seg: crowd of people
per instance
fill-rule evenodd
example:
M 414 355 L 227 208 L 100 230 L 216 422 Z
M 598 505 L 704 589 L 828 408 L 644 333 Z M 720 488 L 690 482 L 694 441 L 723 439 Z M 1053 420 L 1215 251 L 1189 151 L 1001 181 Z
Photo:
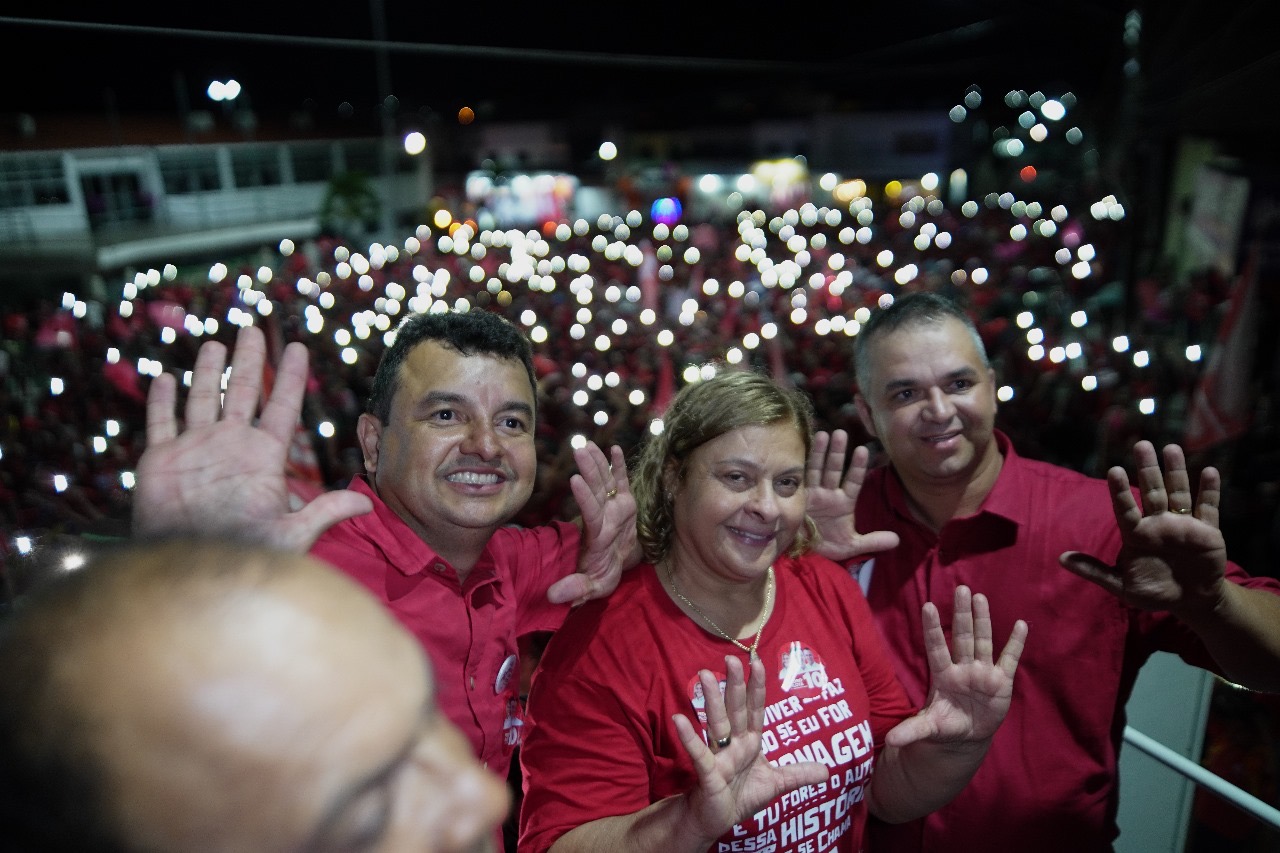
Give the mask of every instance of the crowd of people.
M 1031 455 L 1096 475 L 1125 460 L 1133 440 L 1172 441 L 1181 439 L 1190 397 L 1204 365 L 1182 355 L 1189 342 L 1209 349 L 1229 293 L 1216 275 L 1149 294 L 1131 311 L 1105 257 L 1115 223 L 1066 221 L 1054 236 L 1011 240 L 1007 230 L 1018 219 L 998 204 L 971 218 L 925 206 L 909 229 L 903 225 L 913 205 L 884 203 L 871 229 L 845 209 L 812 206 L 780 213 L 667 228 L 638 215 L 529 232 L 481 232 L 453 241 L 445 229 L 420 228 L 401 245 L 359 250 L 331 237 L 240 258 L 211 282 L 213 262 L 140 275 L 89 293 L 55 294 L 31 304 L 2 306 L 3 348 L 0 352 L 0 515 L 13 535 L 108 530 L 129 514 L 129 479 L 140 454 L 145 388 L 156 370 L 190 372 L 199 343 L 210 338 L 230 342 L 237 322 L 257 322 L 269 331 L 275 353 L 287 341 L 303 341 L 314 355 L 304 418 L 310 439 L 298 449 L 315 455 L 313 476 L 323 488 L 341 487 L 360 469 L 354 419 L 363 406 L 387 329 L 405 312 L 464 301 L 544 331 L 535 344 L 541 405 L 538 488 L 520 520 L 531 523 L 566 516 L 571 438 L 580 435 L 632 451 L 690 370 L 732 352 L 812 396 L 819 426 L 862 432 L 853 412 L 847 336 L 858 316 L 886 293 L 929 289 L 958 296 L 973 310 L 1009 398 L 1001 400 L 1001 421 Z M 1255 493 L 1227 511 L 1250 510 L 1248 529 L 1270 528 L 1264 483 L 1252 483 Z M 1089 276 L 1078 279 L 1054 252 L 1094 247 Z M 1082 346 L 1076 357 L 1054 362 L 1048 350 L 1075 340 Z M 1034 331 L 1043 332 L 1043 357 L 1028 357 Z M 1193 316 L 1182 310 L 1191 293 L 1202 306 Z M 949 236 L 916 248 L 920 233 Z M 1154 413 L 1139 411 L 1144 397 L 1155 401 Z M 899 270 L 911 267 L 915 276 L 899 284 Z M 1142 367 L 1134 363 L 1140 350 L 1151 357 Z M 1081 386 L 1083 376 L 1096 377 L 1091 391 Z M 1127 335 L 1127 351 L 1111 343 Z M 1082 310 L 1088 325 L 1071 325 Z
M 967 220 L 908 200 L 861 242 L 847 212 L 814 206 L 687 228 L 645 223 L 642 216 L 548 225 L 543 232 L 483 232 L 467 223 L 359 254 L 324 240 L 203 286 L 148 283 L 106 318 L 73 294 L 26 327 L 30 347 L 67 374 L 34 379 L 37 360 L 8 359 L 19 430 L 34 436 L 0 461 L 54 490 L 35 502 L 16 489 L 7 497 L 25 530 L 79 532 L 263 531 L 273 545 L 309 551 L 359 581 L 419 640 L 439 674 L 441 707 L 489 770 L 503 776 L 526 727 L 519 695 L 522 636 L 557 629 L 530 698 L 530 745 L 522 848 L 688 846 L 790 835 L 794 849 L 856 849 L 863 825 L 900 846 L 928 850 L 1001 822 L 1014 837 L 1104 850 L 1114 832 L 1116 721 L 1138 666 L 1155 649 L 1169 649 L 1244 684 L 1274 691 L 1276 583 L 1227 563 L 1218 472 L 1206 468 L 1197 484 L 1183 458 L 1135 441 L 1176 442 L 1195 371 L 1172 356 L 1193 330 L 1126 320 L 1100 260 L 1071 275 L 1061 247 L 1000 238 L 1002 205 Z M 671 670 L 635 674 L 687 686 L 698 718 L 654 722 L 619 698 L 606 763 L 661 764 L 664 777 L 627 783 L 664 797 L 598 813 L 566 810 L 550 769 L 566 752 L 597 776 L 610 770 L 569 742 L 600 721 L 558 701 L 559 678 L 572 670 L 584 697 L 601 688 L 573 661 L 591 636 L 601 681 L 613 680 L 610 615 L 649 595 L 693 635 Z M 870 763 L 840 763 L 841 783 L 822 781 L 820 752 L 770 768 L 757 749 L 800 705 L 850 695 L 796 719 L 798 725 L 848 723 L 829 738 L 876 752 L 876 784 L 856 778 Z M 1016 680 L 1025 697 L 1009 705 L 1027 618 L 1052 638 L 1109 636 L 1090 652 L 1116 682 L 1103 696 L 1062 676 L 1054 651 L 1034 651 Z M 1019 777 L 1030 741 L 1056 743 L 1073 814 L 1047 807 Z M 806 604 L 853 606 L 819 622 L 846 627 L 858 653 L 843 661 L 827 635 L 795 640 Z M 1072 535 L 1048 526 L 1040 500 L 1083 501 Z M 67 411 L 93 438 L 45 456 L 27 448 L 56 446 Z M 992 567 L 1045 575 L 995 583 L 1009 600 L 986 612 Z M 1054 606 L 1096 595 L 1096 633 Z M 1135 506 L 1125 473 L 1085 480 L 1115 465 L 1137 471 L 1143 502 Z M 230 381 L 223 389 L 226 328 L 240 325 Z M 1149 363 L 1111 346 L 1119 322 Z M 1134 397 L 1155 399 L 1158 418 L 1139 419 Z M 181 424 L 176 374 L 191 369 Z M 735 376 L 758 377 L 765 391 L 729 387 Z M 1083 228 L 1064 224 L 1065 241 L 1084 249 Z M 723 672 L 702 646 L 724 642 Z M 920 789 L 920 766 L 947 786 Z M 770 396 L 795 401 L 778 410 L 753 404 Z M 664 415 L 673 435 L 650 429 Z

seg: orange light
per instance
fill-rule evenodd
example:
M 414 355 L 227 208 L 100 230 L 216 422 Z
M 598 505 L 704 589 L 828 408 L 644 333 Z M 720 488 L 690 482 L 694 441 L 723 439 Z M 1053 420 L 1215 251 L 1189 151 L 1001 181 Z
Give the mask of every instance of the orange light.
M 473 122 L 475 115 L 471 107 L 462 107 L 458 113 L 458 120 L 460 124 L 467 125 Z
M 1033 166 L 1029 165 L 1024 167 L 1020 171 L 1020 176 L 1023 181 L 1027 183 L 1033 182 L 1037 176 L 1037 171 Z

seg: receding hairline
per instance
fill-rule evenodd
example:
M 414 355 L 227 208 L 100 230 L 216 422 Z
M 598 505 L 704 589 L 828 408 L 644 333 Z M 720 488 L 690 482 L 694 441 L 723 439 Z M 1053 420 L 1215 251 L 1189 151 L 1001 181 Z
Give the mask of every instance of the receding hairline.
M 866 327 L 854 338 L 853 351 L 853 363 L 856 391 L 860 393 L 871 372 L 867 354 L 884 340 L 896 334 L 924 328 L 942 327 L 949 323 L 954 323 L 961 327 L 972 344 L 983 368 L 990 369 L 991 363 L 985 344 L 972 318 L 959 306 L 933 294 L 921 295 L 914 294 L 908 298 L 915 304 L 900 317 L 892 315 L 883 323 L 876 322 Z
M 233 617 L 237 603 L 265 595 L 277 599 L 294 599 L 288 588 L 320 594 L 307 597 L 314 601 L 324 600 L 326 590 L 335 602 L 354 602 L 367 593 L 357 583 L 326 564 L 306 554 L 279 551 L 253 543 L 196 537 L 140 541 L 105 548 L 91 555 L 85 567 L 40 589 L 13 614 L 12 641 L 23 642 L 50 661 L 70 658 L 81 649 L 112 638 L 127 638 L 167 620 L 179 631 L 185 622 L 208 624 Z M 372 609 L 382 612 L 370 597 Z

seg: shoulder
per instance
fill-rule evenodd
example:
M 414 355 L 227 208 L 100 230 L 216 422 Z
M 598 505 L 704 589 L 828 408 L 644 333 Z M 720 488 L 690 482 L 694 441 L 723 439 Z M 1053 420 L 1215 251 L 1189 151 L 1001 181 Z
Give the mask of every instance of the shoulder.
M 563 543 L 570 543 L 576 548 L 580 537 L 580 531 L 576 523 L 565 521 L 554 521 L 547 524 L 529 527 L 514 525 L 503 526 L 496 530 L 491 541 L 502 544 L 525 545 L 540 544 L 546 546 L 553 546 Z
M 997 484 L 997 489 L 1004 488 L 1027 498 L 1042 496 L 1050 498 L 1056 503 L 1079 505 L 1082 511 L 1094 510 L 1111 517 L 1110 488 L 1106 480 L 1055 464 L 1010 454 L 1006 459 Z
M 642 650 L 662 636 L 659 626 L 663 606 L 656 596 L 665 596 L 651 566 L 643 563 L 624 572 L 617 588 L 607 597 L 589 601 L 572 609 L 552 636 L 542 660 L 545 666 L 581 671 L 607 660 L 610 666 L 619 665 L 621 659 L 639 660 L 646 656 L 632 653 Z M 621 656 L 615 654 L 614 649 L 627 649 Z
M 780 587 L 785 586 L 789 602 L 801 607 L 808 607 L 818 610 L 832 618 L 835 614 L 859 616 L 866 607 L 865 598 L 857 582 L 847 569 L 825 557 L 811 553 L 793 558 L 785 558 L 777 563 Z

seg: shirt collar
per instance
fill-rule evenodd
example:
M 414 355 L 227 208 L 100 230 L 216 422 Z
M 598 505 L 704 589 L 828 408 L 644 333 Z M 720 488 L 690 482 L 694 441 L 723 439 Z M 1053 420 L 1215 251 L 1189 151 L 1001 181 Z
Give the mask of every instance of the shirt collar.
M 1003 465 L 995 483 L 975 514 L 990 513 L 1017 522 L 1025 521 L 1028 509 L 1021 486 L 1024 478 L 1018 462 L 1019 458 L 1009 437 L 997 428 L 993 433 L 999 451 L 1004 458 Z M 890 508 L 899 516 L 915 524 L 919 524 L 911 510 L 904 486 L 896 471 L 890 466 L 891 476 L 886 478 L 886 495 Z
M 452 566 L 440 556 L 406 524 L 400 516 L 379 497 L 365 475 L 356 475 L 348 486 L 351 490 L 368 496 L 373 504 L 373 512 L 352 518 L 352 523 L 360 533 L 378 546 L 391 566 L 406 576 L 415 575 L 442 564 L 449 567 L 448 577 L 456 578 Z

